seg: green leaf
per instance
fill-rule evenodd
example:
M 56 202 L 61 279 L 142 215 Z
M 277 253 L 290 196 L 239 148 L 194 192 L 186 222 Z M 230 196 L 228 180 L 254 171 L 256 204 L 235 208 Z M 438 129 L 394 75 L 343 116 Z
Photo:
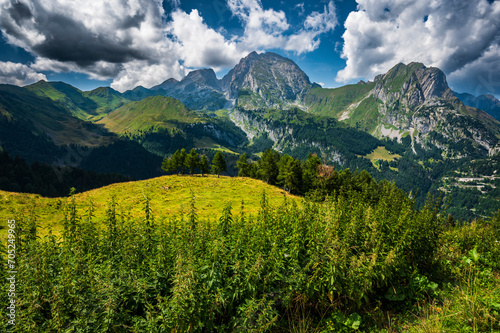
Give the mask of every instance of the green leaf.
M 345 323 L 346 326 L 355 330 L 359 329 L 359 328 L 361 324 L 361 319 L 362 319 L 360 315 L 356 313 L 352 313 L 348 318 L 346 322 Z

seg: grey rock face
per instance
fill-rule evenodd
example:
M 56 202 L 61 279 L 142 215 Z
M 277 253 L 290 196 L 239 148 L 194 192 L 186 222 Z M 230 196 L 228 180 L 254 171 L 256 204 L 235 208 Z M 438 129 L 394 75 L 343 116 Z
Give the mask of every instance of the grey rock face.
M 254 93 L 260 104 L 270 106 L 283 103 L 283 101 L 294 101 L 312 87 L 311 83 L 307 75 L 291 60 L 274 53 L 259 54 L 253 52 L 244 58 L 227 74 L 220 81 L 212 69 L 204 69 L 192 71 L 180 81 L 169 79 L 150 89 L 162 94 L 179 99 L 189 108 L 214 110 L 226 107 L 229 102 L 238 100 L 241 94 L 249 94 Z
M 433 133 L 437 133 L 450 142 L 457 142 L 464 139 L 470 142 L 479 149 L 485 152 L 491 151 L 498 141 L 494 134 L 476 118 L 485 116 L 479 113 L 475 114 L 465 107 L 453 94 L 447 83 L 445 74 L 439 68 L 427 67 L 420 63 L 411 63 L 407 65 L 398 64 L 385 74 L 377 76 L 375 80 L 376 84 L 374 89 L 369 93 L 379 100 L 378 110 L 381 116 L 379 120 L 381 128 L 395 127 L 398 131 L 411 133 L 413 141 L 424 144 L 429 142 L 437 146 L 444 147 L 441 142 L 435 141 Z M 445 151 L 448 156 L 458 156 L 463 152 L 453 151 Z M 383 136 L 386 131 L 376 130 L 379 136 Z
M 235 99 L 239 97 L 243 89 L 248 93 L 253 93 L 258 96 L 269 106 L 276 104 L 280 104 L 285 100 L 291 101 L 295 100 L 308 90 L 312 85 L 307 75 L 291 60 L 274 53 L 268 52 L 264 54 L 259 54 L 252 52 L 246 57 L 222 79 L 221 86 L 227 97 L 231 99 Z
M 192 71 L 180 81 L 178 81 L 172 78 L 165 81 L 161 84 L 150 89 L 164 95 L 178 99 L 190 109 L 200 109 L 215 110 L 223 108 L 226 105 L 227 101 L 223 95 L 220 85 L 220 80 L 217 79 L 215 72 L 211 69 L 202 69 L 198 70 Z

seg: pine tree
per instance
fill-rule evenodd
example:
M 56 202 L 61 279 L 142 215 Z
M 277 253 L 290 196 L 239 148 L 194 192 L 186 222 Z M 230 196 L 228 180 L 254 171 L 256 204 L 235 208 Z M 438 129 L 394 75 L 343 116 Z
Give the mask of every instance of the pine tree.
M 199 166 L 200 162 L 200 158 L 198 154 L 193 147 L 190 151 L 190 153 L 186 156 L 185 163 L 186 167 L 190 170 L 190 174 L 193 175 L 194 172 L 197 167 Z
M 242 177 L 246 177 L 250 176 L 250 165 L 248 162 L 246 153 L 243 153 L 237 162 L 237 168 L 239 169 L 238 176 Z
M 300 184 L 302 177 L 302 169 L 299 161 L 288 155 L 284 155 L 279 162 L 279 173 L 277 178 L 279 182 L 284 188 L 290 192 L 300 188 Z
M 171 172 L 175 172 L 175 173 L 179 174 L 180 168 L 180 152 L 178 149 L 169 159 L 166 164 L 167 169 L 171 170 Z
M 209 161 L 206 155 L 203 155 L 200 162 L 199 167 L 203 177 L 205 175 L 203 174 L 208 174 L 210 170 L 209 167 Z
M 318 186 L 317 181 L 318 166 L 321 165 L 321 159 L 315 154 L 309 154 L 307 159 L 304 164 L 302 178 L 303 189 L 304 193 L 313 188 Z
M 278 173 L 278 163 L 280 159 L 280 154 L 276 151 L 271 149 L 267 149 L 263 154 L 261 160 L 259 160 L 259 172 L 263 180 L 270 184 L 275 184 L 277 179 Z
M 224 157 L 219 150 L 214 157 L 212 161 L 212 172 L 213 174 L 217 174 L 218 178 L 220 173 L 226 170 L 226 162 Z
M 174 173 L 178 171 L 178 166 L 176 165 L 176 161 L 175 154 L 168 158 L 167 157 L 163 160 L 161 168 L 163 171 L 171 173 Z M 179 151 L 175 152 L 178 153 L 178 152 Z
M 180 167 L 182 175 L 183 174 L 184 174 L 186 166 L 186 158 L 187 156 L 185 148 L 182 148 L 179 153 L 177 159 L 178 166 Z

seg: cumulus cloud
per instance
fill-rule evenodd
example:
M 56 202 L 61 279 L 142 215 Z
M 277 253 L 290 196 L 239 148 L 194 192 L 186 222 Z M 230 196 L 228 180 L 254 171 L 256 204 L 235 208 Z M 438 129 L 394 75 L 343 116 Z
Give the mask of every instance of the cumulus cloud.
M 90 78 L 99 79 L 133 77 L 134 72 L 128 75 L 122 71 L 136 68 L 139 63 L 144 67 L 144 72 L 148 77 L 141 81 L 158 83 L 169 77 L 180 77 L 183 73 L 179 68 L 175 46 L 165 35 L 161 1 L 153 0 L 114 0 L 98 1 L 76 0 L 55 0 L 51 1 L 33 0 L 0 0 L 0 28 L 10 43 L 23 48 L 37 57 L 32 67 L 40 71 L 66 72 L 71 71 L 89 74 Z M 122 84 L 116 84 L 126 89 L 135 87 L 131 81 L 131 86 L 126 87 Z M 153 71 L 159 67 L 170 70 Z M 160 77 L 163 73 L 168 77 Z
M 330 1 L 328 5 L 324 7 L 324 11 L 322 13 L 318 12 L 314 12 L 307 17 L 304 23 L 304 27 L 297 33 L 289 36 L 283 48 L 290 51 L 294 51 L 299 54 L 307 52 L 311 52 L 318 48 L 321 40 L 318 37 L 323 33 L 334 30 L 338 23 L 334 3 Z
M 283 11 L 263 8 L 260 0 L 228 0 L 228 7 L 240 20 L 244 29 L 243 36 L 225 37 L 221 31 L 208 27 L 197 10 L 186 13 L 179 8 L 180 0 L 167 0 L 173 10 L 167 16 L 160 0 L 107 0 L 99 1 L 77 0 L 0 0 L 0 30 L 10 43 L 24 49 L 34 55 L 36 61 L 28 67 L 33 71 L 76 72 L 87 74 L 93 79 L 113 79 L 112 87 L 121 91 L 134 88 L 137 84 L 147 87 L 158 84 L 171 77 L 179 79 L 191 68 L 202 67 L 212 67 L 216 70 L 233 66 L 250 51 L 279 48 L 300 54 L 315 50 L 320 42 L 320 35 L 333 29 L 338 25 L 333 1 L 326 5 L 323 12 L 315 12 L 303 17 L 303 24 L 298 28 L 291 28 Z
M 207 66 L 215 68 L 234 66 L 240 59 L 248 54 L 249 50 L 241 47 L 234 40 L 226 40 L 222 34 L 210 28 L 204 23 L 202 18 L 197 10 L 192 10 L 190 14 L 177 10 L 171 14 L 172 20 L 167 27 L 167 31 L 173 36 L 173 40 L 178 44 L 177 47 L 179 55 L 184 62 L 184 65 L 190 67 L 202 67 Z
M 161 22 L 161 8 L 152 1 L 144 0 L 110 0 L 106 1 L 64 0 L 47 1 L 35 0 L 24 2 L 20 0 L 8 2 L 4 0 L 0 14 L 0 25 L 12 43 L 21 47 L 41 57 L 57 61 L 74 63 L 81 67 L 91 66 L 98 61 L 105 61 L 111 63 L 122 63 L 134 59 L 149 60 L 156 54 L 155 44 L 162 39 Z
M 34 83 L 40 80 L 47 80 L 45 75 L 37 72 L 31 68 L 26 65 L 18 63 L 8 62 L 0 62 L 0 82 L 15 85 L 22 86 Z
M 299 54 L 313 51 L 318 47 L 320 42 L 319 37 L 322 34 L 332 30 L 338 25 L 334 3 L 331 1 L 325 6 L 323 12 L 314 12 L 307 16 L 302 27 L 296 32 L 286 33 L 291 28 L 283 11 L 276 11 L 272 9 L 263 9 L 261 2 L 258 0 L 229 0 L 228 5 L 234 16 L 238 17 L 244 23 L 244 34 L 241 40 L 241 44 L 250 49 L 280 48 L 289 51 L 293 51 Z
M 185 68 L 178 63 L 174 65 L 174 64 L 167 65 L 165 64 L 147 65 L 140 61 L 133 61 L 123 64 L 124 68 L 115 78 L 111 85 L 112 88 L 120 91 L 124 91 L 139 86 L 149 88 L 162 82 L 167 78 L 173 77 L 173 73 L 183 73 L 175 76 L 180 78 L 186 74 Z M 157 80 L 161 77 L 161 81 Z
M 450 85 L 454 83 L 456 78 L 463 78 L 467 75 L 474 75 L 476 69 L 484 69 L 492 60 L 494 51 L 498 49 L 500 38 L 500 2 L 483 0 L 474 1 L 462 0 L 451 1 L 437 0 L 421 0 L 417 1 L 397 0 L 358 0 L 358 10 L 349 14 L 345 22 L 344 42 L 342 56 L 346 61 L 346 67 L 338 73 L 337 80 L 344 82 L 359 78 L 371 78 L 386 71 L 399 62 L 419 61 L 429 66 L 438 67 L 450 75 Z M 499 77 L 500 67 L 496 67 L 494 76 Z

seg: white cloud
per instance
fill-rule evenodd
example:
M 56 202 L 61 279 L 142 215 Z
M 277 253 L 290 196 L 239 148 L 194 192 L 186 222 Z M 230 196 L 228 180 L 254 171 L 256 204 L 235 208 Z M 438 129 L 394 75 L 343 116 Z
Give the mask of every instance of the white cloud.
M 121 82 L 114 85 L 123 89 L 133 88 L 135 83 L 124 79 L 134 77 L 141 83 L 149 83 L 153 80 L 157 84 L 170 77 L 160 76 L 167 73 L 177 77 L 180 75 L 178 57 L 174 43 L 165 36 L 165 27 L 163 21 L 164 12 L 160 0 L 111 0 L 99 1 L 77 0 L 58 0 L 48 1 L 36 0 L 11 2 L 7 0 L 0 0 L 0 27 L 10 43 L 21 47 L 34 55 L 36 59 L 32 67 L 40 71 L 68 72 L 73 71 L 87 74 L 94 79 L 118 78 Z M 149 77 L 140 79 L 136 76 L 136 66 L 140 63 Z M 125 81 L 130 82 L 130 86 L 123 85 Z M 151 71 L 152 67 L 158 71 Z M 131 73 L 125 72 L 131 69 Z
M 248 49 L 257 49 L 280 48 L 289 51 L 293 51 L 299 54 L 313 51 L 320 45 L 319 35 L 332 30 L 338 25 L 334 3 L 331 1 L 325 6 L 323 12 L 314 12 L 307 16 L 302 27 L 297 32 L 291 33 L 287 33 L 291 27 L 283 11 L 276 11 L 272 9 L 264 10 L 259 0 L 229 0 L 228 4 L 233 14 L 243 22 L 244 26 L 244 34 L 240 42 Z
M 149 65 L 142 61 L 132 61 L 124 64 L 124 68 L 115 78 L 111 85 L 112 88 L 122 92 L 133 88 L 137 86 L 141 86 L 149 88 L 162 82 L 167 78 L 171 78 L 174 77 L 178 79 L 187 74 L 185 68 L 177 63 L 178 64 L 155 64 Z
M 228 5 L 233 14 L 241 20 L 244 30 L 242 36 L 225 37 L 222 29 L 215 30 L 207 25 L 197 10 L 192 10 L 189 14 L 179 9 L 180 0 L 169 0 L 170 5 L 176 9 L 166 17 L 160 0 L 105 0 L 99 1 L 77 0 L 0 0 L 0 29 L 10 43 L 23 48 L 36 58 L 30 68 L 36 71 L 75 72 L 87 74 L 93 79 L 114 79 L 112 86 L 121 91 L 133 88 L 137 85 L 152 86 L 172 77 L 179 79 L 186 71 L 187 67 L 211 67 L 215 70 L 234 66 L 239 60 L 253 50 L 282 49 L 300 54 L 313 51 L 319 46 L 321 34 L 334 29 L 337 23 L 333 0 L 324 7 L 324 12 L 314 12 L 307 16 L 299 27 L 291 27 L 284 12 L 263 8 L 260 0 L 228 0 Z
M 328 5 L 324 7 L 324 11 L 322 13 L 318 12 L 314 12 L 307 17 L 304 23 L 304 27 L 297 33 L 289 36 L 283 48 L 290 51 L 294 51 L 300 54 L 307 52 L 311 52 L 318 48 L 320 43 L 319 35 L 329 31 L 332 31 L 338 24 L 334 3 L 331 0 Z
M 184 65 L 188 67 L 211 67 L 216 68 L 234 66 L 240 59 L 248 54 L 249 50 L 242 48 L 234 41 L 228 40 L 220 33 L 210 28 L 204 23 L 202 18 L 197 10 L 192 10 L 190 14 L 177 10 L 171 14 L 172 20 L 167 26 L 167 31 L 174 36 L 174 41 L 180 57 L 184 61 Z
M 450 84 L 455 91 L 462 92 L 467 91 L 477 96 L 483 94 L 491 94 L 500 98 L 500 46 L 497 44 L 490 46 L 481 57 L 474 61 L 451 73 L 448 77 Z
M 241 20 L 244 24 L 245 32 L 242 41 L 249 49 L 269 48 L 284 44 L 285 40 L 283 33 L 290 28 L 284 12 L 271 9 L 264 10 L 259 0 L 228 0 L 228 5 L 233 14 Z
M 376 75 L 385 72 L 399 62 L 407 63 L 413 61 L 423 62 L 425 65 L 438 67 L 450 74 L 450 82 L 475 68 L 483 68 L 490 57 L 492 50 L 497 50 L 500 39 L 500 0 L 490 4 L 487 0 L 472 1 L 466 0 L 449 1 L 441 0 L 422 0 L 418 1 L 394 0 L 358 0 L 358 10 L 350 13 L 345 22 L 344 42 L 342 55 L 346 60 L 346 67 L 338 72 L 337 80 L 344 82 L 359 78 L 372 78 Z M 500 67 L 496 67 L 495 74 L 499 78 Z
M 18 63 L 8 62 L 0 62 L 0 83 L 7 84 L 11 84 L 15 85 L 22 86 L 34 83 L 40 80 L 48 80 L 44 74 L 38 73 L 34 70 L 26 65 Z

